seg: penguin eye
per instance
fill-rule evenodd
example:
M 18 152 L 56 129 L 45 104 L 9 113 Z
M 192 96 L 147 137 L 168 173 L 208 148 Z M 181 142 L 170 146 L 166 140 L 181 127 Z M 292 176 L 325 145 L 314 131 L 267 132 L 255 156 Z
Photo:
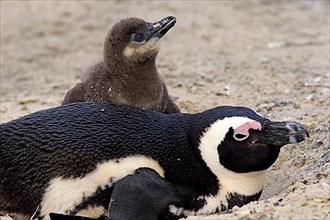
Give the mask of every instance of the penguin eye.
M 133 41 L 135 42 L 139 42 L 140 43 L 144 41 L 145 39 L 145 35 L 142 33 L 135 33 L 133 36 Z
M 239 133 L 235 133 L 233 136 L 233 138 L 237 141 L 241 141 L 245 140 L 250 136 L 247 134 Z

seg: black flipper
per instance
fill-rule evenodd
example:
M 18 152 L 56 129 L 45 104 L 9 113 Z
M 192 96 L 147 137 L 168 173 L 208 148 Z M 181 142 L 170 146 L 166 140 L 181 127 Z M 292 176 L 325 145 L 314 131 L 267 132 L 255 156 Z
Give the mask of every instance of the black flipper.
M 133 175 L 129 175 L 117 182 L 115 184 L 112 194 L 109 209 L 110 220 L 146 220 L 169 219 L 179 219 L 179 216 L 174 216 L 168 212 L 168 206 L 172 204 L 179 207 L 182 206 L 183 200 L 182 196 L 178 193 L 172 184 L 168 182 L 152 169 L 146 168 L 139 168 Z
M 107 218 L 103 216 L 99 217 L 101 218 L 95 219 L 86 217 L 78 216 L 67 215 L 55 213 L 50 213 L 49 216 L 51 220 L 106 220 Z

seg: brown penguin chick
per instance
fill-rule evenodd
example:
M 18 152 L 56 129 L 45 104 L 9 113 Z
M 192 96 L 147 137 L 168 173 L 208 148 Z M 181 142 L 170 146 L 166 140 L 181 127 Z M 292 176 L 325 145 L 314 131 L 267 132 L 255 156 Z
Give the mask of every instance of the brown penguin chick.
M 76 85 L 70 90 L 67 93 L 62 104 L 66 104 L 76 102 L 100 102 L 120 104 L 152 110 L 169 114 L 179 112 L 181 112 L 169 95 L 165 84 L 158 74 L 155 62 L 158 53 L 160 40 L 176 23 L 176 17 L 170 16 L 154 23 L 150 23 L 138 18 L 131 18 L 125 19 L 114 25 L 105 39 L 104 48 L 104 60 L 94 66 L 88 71 L 86 79 Z

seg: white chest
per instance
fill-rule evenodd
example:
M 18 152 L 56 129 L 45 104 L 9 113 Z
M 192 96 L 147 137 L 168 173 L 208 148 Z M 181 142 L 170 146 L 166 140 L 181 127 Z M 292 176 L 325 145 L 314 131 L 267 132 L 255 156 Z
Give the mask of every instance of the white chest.
M 132 173 L 137 169 L 143 167 L 148 167 L 159 173 L 159 175 L 164 176 L 164 171 L 158 163 L 158 162 L 150 158 L 143 156 L 136 156 L 112 160 L 98 164 L 94 170 L 81 178 L 71 178 L 65 179 L 58 177 L 51 180 L 48 187 L 47 187 L 43 196 L 40 208 L 40 215 L 49 220 L 48 214 L 52 212 L 57 213 L 65 214 L 71 211 L 84 200 L 83 199 L 91 196 L 96 192 L 98 188 L 104 189 L 127 175 Z M 82 216 L 97 217 L 104 213 L 103 207 L 89 207 L 85 210 L 80 210 L 77 214 Z

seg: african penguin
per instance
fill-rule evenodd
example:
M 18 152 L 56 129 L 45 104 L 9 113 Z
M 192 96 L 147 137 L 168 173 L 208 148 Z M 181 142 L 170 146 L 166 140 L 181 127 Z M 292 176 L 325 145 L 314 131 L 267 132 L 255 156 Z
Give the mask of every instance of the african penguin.
M 180 112 L 178 107 L 171 98 L 168 93 L 165 83 L 160 77 L 156 67 L 155 60 L 159 49 L 160 39 L 176 24 L 176 17 L 170 16 L 154 23 L 150 23 L 138 18 L 131 18 L 125 19 L 114 25 L 106 37 L 104 44 L 104 52 L 103 61 L 95 65 L 88 71 L 86 79 L 76 85 L 70 90 L 67 93 L 62 104 L 66 104 L 76 102 L 88 102 L 88 101 L 109 103 L 122 104 L 135 107 L 143 108 L 168 114 Z
M 162 183 L 157 177 L 153 177 L 156 185 L 171 193 L 174 202 L 163 202 L 167 206 L 165 211 L 175 216 L 201 215 L 215 213 L 231 208 L 235 205 L 241 206 L 251 201 L 258 199 L 263 189 L 266 171 L 276 160 L 283 145 L 304 141 L 309 135 L 303 125 L 293 121 L 274 122 L 245 107 L 222 106 L 213 108 L 200 113 L 190 114 L 167 114 L 119 105 L 102 103 L 80 102 L 43 110 L 0 125 L 0 209 L 3 210 L 31 215 L 37 210 L 41 219 L 49 219 L 49 214 L 54 213 L 97 218 L 111 215 L 107 210 L 118 210 L 115 204 L 117 198 L 111 196 L 118 183 L 119 187 L 115 192 L 129 186 L 138 189 L 145 180 L 125 179 L 130 175 L 135 175 L 139 168 L 147 168 L 166 181 Z M 153 197 L 144 201 L 154 201 Z M 146 175 L 138 175 L 139 179 Z M 165 184 L 172 184 L 172 188 Z M 155 204 L 154 207 L 162 207 Z

